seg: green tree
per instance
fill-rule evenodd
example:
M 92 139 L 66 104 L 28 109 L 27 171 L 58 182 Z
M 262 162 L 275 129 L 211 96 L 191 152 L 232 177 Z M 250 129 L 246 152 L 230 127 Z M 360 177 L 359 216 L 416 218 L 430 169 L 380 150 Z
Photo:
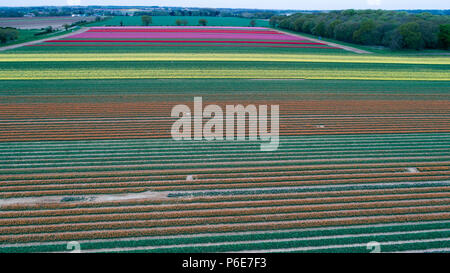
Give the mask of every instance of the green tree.
M 444 24 L 442 25 L 441 26 L 440 24 L 438 37 L 439 37 L 440 46 L 445 49 L 449 49 L 450 47 L 450 24 Z
M 356 15 L 356 11 L 353 9 L 348 9 L 350 10 L 346 10 L 342 11 L 342 15 L 347 16 L 352 16 Z
M 310 19 L 306 19 L 308 20 L 305 20 L 305 22 L 302 27 L 303 31 L 303 32 L 307 33 L 312 34 L 312 30 L 314 29 L 315 25 L 314 21 Z
M 447 44 L 443 42 L 446 38 L 445 28 L 441 31 L 440 26 L 450 24 L 450 16 L 446 15 L 439 15 L 426 12 L 418 14 L 409 12 L 405 12 L 378 10 L 345 10 L 343 11 L 334 11 L 318 13 L 295 13 L 291 15 L 273 16 L 270 19 L 269 24 L 274 27 L 318 35 L 328 37 L 347 42 L 358 43 L 368 45 L 383 45 L 392 49 L 409 48 L 433 48 L 444 47 L 448 48 Z
M 269 20 L 269 25 L 272 27 L 276 28 L 278 24 L 278 20 L 277 16 L 272 16 Z
M 66 31 L 70 28 L 70 25 L 66 24 L 64 24 L 63 27 L 64 27 Z
M 305 18 L 301 17 L 297 19 L 294 22 L 294 30 L 297 31 L 301 32 L 303 31 L 303 27 L 305 20 Z
M 376 26 L 375 22 L 371 19 L 366 19 L 368 20 L 363 21 L 360 26 L 359 29 L 354 32 L 352 37 L 354 42 L 367 45 L 374 44 L 376 43 L 376 37 L 374 33 Z
M 45 28 L 44 31 L 46 33 L 52 33 L 53 31 L 53 27 L 51 26 L 49 26 Z
M 419 26 L 419 30 L 422 35 L 423 44 L 425 48 L 437 48 L 438 46 L 439 40 L 438 36 L 439 32 L 439 26 L 434 24 L 433 23 L 429 21 L 422 20 L 418 22 Z
M 279 16 L 275 15 L 276 16 L 272 16 L 269 20 L 269 24 L 270 26 L 275 28 L 279 26 L 280 22 L 284 19 L 288 17 L 284 15 Z
M 186 26 L 190 23 L 187 22 L 189 21 L 185 19 L 183 20 L 182 21 L 182 25 Z
M 145 26 L 150 26 L 148 25 L 152 24 L 152 17 L 148 15 L 142 15 L 141 18 L 142 24 Z
M 181 26 L 182 24 L 182 20 L 178 19 L 175 21 L 175 23 L 177 26 Z
M 356 22 L 350 21 L 342 23 L 335 28 L 335 35 L 336 39 L 347 42 L 352 42 L 353 40 L 353 33 L 359 28 L 359 24 Z
M 326 34 L 325 36 L 332 38 L 336 38 L 334 37 L 334 33 L 336 26 L 337 26 L 343 22 L 340 20 L 334 20 L 327 26 L 326 30 Z
M 421 49 L 423 46 L 422 33 L 421 35 L 419 24 L 416 22 L 410 22 L 401 25 L 398 30 L 403 39 L 405 47 L 407 48 L 414 49 Z
M 198 25 L 205 26 L 207 25 L 207 20 L 205 19 L 200 19 L 198 23 L 200 24 Z
M 398 28 L 397 28 L 388 32 L 384 35 L 383 42 L 382 40 L 383 45 L 387 46 L 391 49 L 394 50 L 398 50 L 404 48 L 403 41 L 401 34 L 399 32 Z
M 17 29 L 11 28 L 0 28 L 0 41 L 1 43 L 5 43 L 9 41 L 17 40 L 19 36 L 19 32 Z
M 278 25 L 280 28 L 291 29 L 291 21 L 287 18 L 285 18 L 278 22 Z
M 256 19 L 255 21 L 254 19 L 250 21 L 250 25 L 251 27 L 255 27 L 256 25 Z
M 312 32 L 314 35 L 321 36 L 325 36 L 326 30 L 325 22 L 324 21 L 320 21 L 312 30 Z

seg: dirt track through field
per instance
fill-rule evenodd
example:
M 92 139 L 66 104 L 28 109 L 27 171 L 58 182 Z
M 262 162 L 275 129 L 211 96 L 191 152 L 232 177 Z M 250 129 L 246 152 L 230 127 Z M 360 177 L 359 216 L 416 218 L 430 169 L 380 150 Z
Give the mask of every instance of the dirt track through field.
M 300 37 L 314 42 L 321 43 L 325 44 L 329 46 L 338 48 L 355 53 L 362 54 L 372 54 L 372 52 L 367 51 L 352 47 L 334 43 L 323 40 L 316 39 L 300 35 L 283 31 L 282 31 L 278 29 L 276 31 L 280 32 L 288 35 Z
M 81 28 L 81 29 L 74 32 L 69 33 L 59 36 L 54 36 L 38 40 L 31 41 L 23 43 L 11 45 L 9 46 L 0 47 L 0 52 L 4 51 L 18 48 L 26 46 L 33 45 L 51 40 L 56 40 L 68 37 L 76 34 L 80 34 L 84 32 L 89 30 L 89 28 Z

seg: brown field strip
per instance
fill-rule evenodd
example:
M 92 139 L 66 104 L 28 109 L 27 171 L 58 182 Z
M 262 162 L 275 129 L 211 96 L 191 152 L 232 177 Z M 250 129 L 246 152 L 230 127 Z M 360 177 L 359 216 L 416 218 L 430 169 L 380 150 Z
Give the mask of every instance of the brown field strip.
M 0 212 L 0 219 L 23 217 L 47 217 L 58 216 L 102 214 L 107 214 L 116 213 L 121 214 L 125 213 L 158 212 L 176 211 L 207 210 L 218 208 L 253 208 L 263 206 L 303 205 L 341 203 L 386 201 L 395 200 L 405 200 L 415 202 L 415 200 L 408 200 L 411 199 L 438 198 L 435 200 L 424 201 L 435 204 L 448 202 L 449 193 L 417 193 L 419 194 L 401 195 L 387 195 L 338 197 L 306 198 L 292 199 L 292 197 L 285 199 L 259 200 L 245 201 L 241 199 L 232 201 L 227 200 L 220 202 L 216 200 L 211 200 L 210 202 L 194 203 L 191 202 L 185 203 L 181 201 L 174 204 L 164 204 L 139 205 L 127 206 L 127 204 L 118 204 L 114 207 L 92 207 L 88 208 L 40 210 L 25 211 L 4 211 Z
M 159 213 L 161 212 L 147 213 L 143 212 L 139 213 L 129 213 L 105 215 L 64 216 L 56 217 L 23 218 L 0 220 L 0 234 L 3 230 L 1 226 L 7 227 L 10 226 L 12 231 L 13 227 L 23 226 L 21 225 L 35 227 L 41 225 L 83 223 L 93 223 L 105 221 L 129 221 L 155 219 L 177 219 L 191 217 L 205 217 L 228 216 L 233 216 L 237 217 L 242 215 L 265 214 L 280 214 L 298 212 L 325 211 L 335 211 L 351 209 L 363 209 L 386 208 L 405 207 L 425 205 L 441 205 L 448 204 L 448 198 L 447 200 L 423 201 L 408 201 L 404 202 L 400 201 L 380 203 L 371 204 L 365 203 L 325 205 L 307 206 L 293 206 L 271 207 L 267 208 L 263 207 L 258 208 L 228 209 L 221 208 L 202 211 L 170 212 Z
M 295 186 L 328 185 L 353 184 L 368 183 L 398 182 L 413 181 L 440 181 L 450 179 L 450 176 L 426 176 L 428 177 L 390 178 L 392 177 L 384 178 L 347 179 L 298 181 L 293 181 L 271 182 L 270 180 L 266 182 L 227 183 L 226 182 L 218 183 L 187 185 L 179 185 L 167 186 L 163 185 L 159 186 L 154 186 L 156 185 L 141 187 L 137 186 L 129 187 L 124 187 L 121 185 L 115 185 L 112 187 L 95 188 L 91 190 L 92 186 L 87 187 L 90 189 L 80 189 L 76 188 L 48 190 L 27 190 L 21 191 L 1 192 L 0 197 L 5 198 L 35 196 L 55 195 L 80 194 L 80 195 L 87 194 L 114 193 L 139 192 L 151 190 L 156 191 L 198 190 L 207 190 L 212 188 L 217 189 L 238 189 L 265 187 L 291 187 Z
M 400 188 L 376 190 L 355 190 L 323 192 L 282 193 L 250 195 L 246 194 L 240 195 L 196 197 L 178 198 L 144 199 L 97 202 L 65 203 L 48 203 L 26 204 L 17 204 L 5 205 L 1 207 L 2 211 L 0 218 L 22 216 L 24 212 L 14 212 L 20 215 L 10 214 L 6 212 L 17 210 L 28 210 L 37 211 L 51 209 L 73 209 L 106 207 L 123 206 L 130 206 L 180 204 L 189 204 L 198 202 L 203 203 L 234 201 L 253 200 L 280 200 L 298 198 L 317 198 L 322 202 L 333 200 L 332 202 L 337 202 L 342 199 L 330 199 L 330 197 L 344 197 L 367 198 L 363 200 L 376 200 L 369 198 L 379 198 L 377 200 L 389 200 L 389 198 L 395 198 L 399 200 L 420 198 L 443 197 L 447 197 L 448 191 L 450 191 L 450 186 L 446 187 L 433 187 L 411 188 Z M 45 214 L 30 214 L 25 217 L 41 216 Z M 371 197 L 368 195 L 377 195 Z M 65 215 L 64 212 L 59 215 Z
M 264 172 L 270 170 L 299 170 L 303 171 L 352 169 L 355 168 L 383 168 L 393 166 L 399 168 L 415 167 L 422 168 L 449 167 L 450 161 L 424 162 L 417 161 L 413 162 L 403 162 L 369 163 L 363 162 L 355 164 L 342 163 L 310 165 L 298 164 L 303 162 L 303 160 L 292 160 L 290 161 L 282 160 L 276 162 L 284 164 L 281 166 L 256 166 L 264 162 L 259 161 L 255 162 L 243 162 L 235 164 L 229 162 L 228 164 L 237 166 L 232 167 L 194 168 L 184 168 L 192 165 L 195 167 L 199 164 L 190 164 L 186 163 L 181 165 L 179 169 L 171 169 L 166 167 L 171 166 L 175 164 L 156 164 L 153 166 L 161 168 L 152 170 L 134 170 L 130 169 L 126 170 L 92 171 L 60 173 L 55 172 L 51 173 L 52 169 L 46 169 L 44 173 L 18 174 L 9 174 L 1 175 L 2 180 L 39 179 L 52 179 L 75 178 L 106 177 L 129 176 L 155 175 L 166 174 L 190 174 L 227 173 L 247 171 L 260 172 Z M 238 166 L 244 164 L 257 165 L 245 167 Z M 218 165 L 216 164 L 211 164 L 205 163 L 205 165 Z M 425 171 L 429 169 L 421 169 Z M 106 167 L 111 169 L 111 166 Z
M 414 173 L 406 173 L 404 168 L 381 168 L 379 169 L 359 169 L 337 170 L 302 171 L 265 172 L 264 173 L 252 172 L 221 174 L 199 174 L 195 176 L 196 181 L 200 181 L 210 179 L 220 179 L 243 178 L 247 179 L 250 177 L 256 178 L 261 177 L 271 177 L 276 178 L 286 176 L 295 176 L 302 175 L 302 178 L 312 175 L 328 175 L 335 178 L 338 175 L 351 175 L 355 174 L 356 176 L 368 173 L 372 175 L 386 175 L 390 174 L 397 175 L 414 175 Z M 66 184 L 102 183 L 113 182 L 131 182 L 135 181 L 140 182 L 147 180 L 148 181 L 186 181 L 186 175 L 182 175 L 150 176 L 134 176 L 131 174 L 127 176 L 118 175 L 113 177 L 79 178 L 68 178 L 70 179 L 58 178 L 56 182 L 55 179 L 42 179 L 20 180 L 5 180 L 0 186 L 31 185 L 44 185 L 58 183 L 59 185 Z M 433 167 L 425 169 L 423 167 L 421 173 L 426 175 L 438 171 L 443 172 L 450 171 L 450 167 L 446 166 L 442 166 L 440 167 Z
M 31 242 L 38 241 L 42 242 L 49 241 L 60 241 L 107 238 L 117 238 L 147 236 L 157 235 L 194 234 L 211 232 L 229 232 L 236 231 L 265 230 L 314 227 L 322 227 L 331 226 L 348 225 L 401 222 L 444 220 L 450 219 L 450 213 L 444 212 L 442 213 L 416 214 L 377 216 L 344 218 L 304 220 L 299 220 L 290 222 L 283 218 L 284 221 L 257 223 L 208 225 L 186 226 L 181 225 L 174 227 L 146 228 L 133 227 L 132 229 L 118 230 L 101 230 L 82 232 L 80 231 L 72 232 L 37 234 L 0 235 L 0 243 L 10 243 Z
M 8 119 L 7 123 L 0 121 L 0 141 L 80 140 L 85 139 L 157 138 L 170 137 L 170 129 L 173 121 L 170 117 L 171 108 L 178 104 L 186 104 L 193 109 L 192 102 L 176 101 L 172 102 L 75 103 L 0 104 L 0 119 Z M 386 133 L 417 133 L 450 132 L 450 123 L 447 117 L 441 115 L 450 115 L 450 104 L 444 100 L 428 100 L 424 101 L 404 100 L 400 104 L 396 101 L 390 100 L 357 100 L 331 101 L 327 100 L 295 101 L 261 101 L 260 103 L 280 105 L 281 113 L 280 134 L 288 136 L 299 135 L 316 135 Z M 151 121 L 118 121 L 101 120 L 108 117 L 113 118 L 136 117 L 152 117 Z M 207 104 L 216 104 L 224 108 L 226 104 L 251 104 L 255 101 L 214 101 Z M 318 114 L 323 115 L 353 115 L 350 119 L 318 117 L 313 116 Z M 79 118 L 89 118 L 92 120 L 74 123 L 69 120 Z M 363 117 L 357 116 L 370 114 L 385 115 L 385 117 Z M 70 118 L 65 121 L 45 121 L 45 119 L 56 119 L 58 118 Z M 429 115 L 425 117 L 410 117 L 411 114 Z M 39 117 L 40 122 L 25 121 Z M 294 117 L 303 117 L 313 115 L 307 119 L 299 119 Z
M 407 181 L 421 178 L 429 178 L 432 180 L 439 178 L 443 180 L 450 179 L 450 171 L 436 171 L 438 172 L 416 173 L 387 173 L 372 175 L 374 174 L 360 174 L 338 175 L 328 175 L 322 176 L 318 175 L 310 176 L 295 176 L 265 177 L 258 178 L 254 177 L 229 178 L 193 180 L 194 181 L 178 180 L 144 181 L 101 183 L 92 183 L 62 184 L 42 185 L 10 186 L 0 185 L 0 191 L 8 192 L 21 191 L 29 191 L 36 190 L 36 191 L 73 189 L 96 188 L 147 187 L 152 187 L 178 185 L 222 184 L 238 183 L 275 182 L 287 182 L 289 181 L 318 183 L 321 179 L 333 184 L 342 182 L 348 178 L 349 183 L 362 182 L 361 178 L 368 182 L 377 181 L 376 179 L 381 179 L 387 177 L 393 181 L 403 178 Z
M 411 207 L 363 209 L 350 210 L 324 211 L 285 213 L 264 214 L 229 216 L 217 216 L 193 218 L 182 218 L 154 220 L 137 220 L 114 222 L 75 223 L 69 225 L 59 224 L 4 227 L 0 227 L 0 234 L 16 234 L 39 233 L 78 231 L 85 231 L 102 229 L 106 230 L 111 229 L 136 228 L 148 228 L 166 226 L 203 225 L 226 223 L 241 223 L 252 222 L 289 220 L 308 219 L 351 217 L 385 215 L 428 213 L 442 212 L 444 213 L 450 210 L 450 205 L 441 205 L 437 206 L 423 206 Z M 247 211 L 251 212 L 251 208 Z

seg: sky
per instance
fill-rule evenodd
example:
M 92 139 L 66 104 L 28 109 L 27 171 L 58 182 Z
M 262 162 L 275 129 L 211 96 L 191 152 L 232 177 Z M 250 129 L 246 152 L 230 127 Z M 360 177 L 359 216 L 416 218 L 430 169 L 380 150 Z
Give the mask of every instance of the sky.
M 285 9 L 308 10 L 324 10 L 347 9 L 351 8 L 356 9 L 446 9 L 450 9 L 450 0 L 351 0 L 255 0 L 11 0 L 0 0 L 0 6 L 54 6 L 77 5 L 96 5 L 149 6 L 157 6 L 198 7 L 223 8 L 245 8 L 268 9 Z

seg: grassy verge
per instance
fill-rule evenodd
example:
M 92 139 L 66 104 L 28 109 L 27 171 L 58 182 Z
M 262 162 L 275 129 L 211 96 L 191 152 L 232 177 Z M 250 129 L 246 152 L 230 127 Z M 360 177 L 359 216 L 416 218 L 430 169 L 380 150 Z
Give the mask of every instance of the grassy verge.
M 2 47 L 29 42 L 32 41 L 39 40 L 51 37 L 54 37 L 72 32 L 72 30 L 65 31 L 59 31 L 47 34 L 40 35 L 36 36 L 34 34 L 43 31 L 38 29 L 24 30 L 20 29 L 22 30 L 19 30 L 19 37 L 17 40 L 13 41 L 8 41 L 10 42 L 0 44 L 0 48 Z
M 328 42 L 336 43 L 341 45 L 348 46 L 378 54 L 381 54 L 391 56 L 416 56 L 439 55 L 446 55 L 450 54 L 450 51 L 446 50 L 433 49 L 415 50 L 408 49 L 400 50 L 392 50 L 388 48 L 382 47 L 371 46 L 367 46 L 356 44 L 349 43 L 329 38 L 321 37 L 321 40 Z M 281 29 L 282 31 L 295 34 L 304 36 L 310 38 L 319 39 L 319 37 L 314 35 L 283 29 Z M 355 53 L 348 52 L 348 54 L 353 54 Z

